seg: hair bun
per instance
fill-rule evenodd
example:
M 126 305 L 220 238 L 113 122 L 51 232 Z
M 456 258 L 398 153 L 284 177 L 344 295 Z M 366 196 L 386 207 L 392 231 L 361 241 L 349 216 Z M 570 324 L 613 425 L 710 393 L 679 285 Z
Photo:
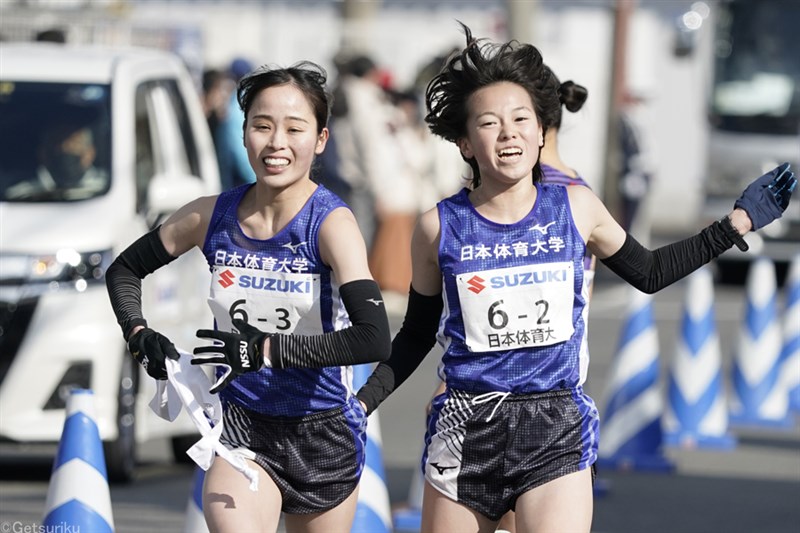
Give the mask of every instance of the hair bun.
M 576 112 L 581 109 L 588 97 L 588 89 L 569 80 L 562 83 L 559 88 L 559 99 L 569 112 Z

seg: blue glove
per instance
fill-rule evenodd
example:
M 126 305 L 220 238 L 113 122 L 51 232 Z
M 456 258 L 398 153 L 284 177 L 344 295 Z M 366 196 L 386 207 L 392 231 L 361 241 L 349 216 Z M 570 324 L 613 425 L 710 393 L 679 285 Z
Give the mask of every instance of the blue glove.
M 789 169 L 789 163 L 784 163 L 771 171 L 763 175 L 750 184 L 735 203 L 734 207 L 746 211 L 752 223 L 752 231 L 760 229 L 781 217 L 788 205 L 792 194 L 797 184 L 797 180 L 794 175 Z

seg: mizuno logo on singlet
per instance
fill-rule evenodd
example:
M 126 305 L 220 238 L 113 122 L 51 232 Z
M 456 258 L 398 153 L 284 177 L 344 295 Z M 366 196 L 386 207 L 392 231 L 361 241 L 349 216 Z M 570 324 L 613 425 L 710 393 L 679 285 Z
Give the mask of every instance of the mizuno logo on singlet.
M 544 235 L 547 235 L 549 227 L 556 223 L 553 221 L 543 226 L 538 223 L 530 228 L 530 231 L 537 231 Z
M 283 245 L 281 246 L 287 248 L 294 254 L 297 254 L 299 247 L 306 244 L 305 240 L 296 244 L 293 244 L 290 242 Z
M 439 475 L 444 475 L 444 474 L 446 470 L 455 469 L 458 467 L 454 466 L 440 466 L 439 463 L 433 463 L 433 462 L 429 464 L 436 469 L 438 471 Z
M 376 307 L 383 303 L 383 300 L 377 300 L 373 298 L 366 299 L 366 301 L 367 301 L 374 304 Z
M 220 273 L 218 282 L 223 288 L 227 288 L 234 284 L 235 276 L 230 270 L 227 270 L 221 273 Z

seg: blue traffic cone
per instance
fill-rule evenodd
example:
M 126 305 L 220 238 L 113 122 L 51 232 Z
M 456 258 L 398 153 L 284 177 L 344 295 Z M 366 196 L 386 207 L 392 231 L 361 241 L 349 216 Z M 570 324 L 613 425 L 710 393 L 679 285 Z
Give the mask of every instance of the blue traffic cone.
M 77 531 L 114 532 L 114 524 L 104 454 L 96 420 L 93 391 L 84 389 L 76 389 L 71 392 L 66 404 L 66 417 L 48 488 L 43 525 L 43 530 L 54 531 L 71 528 Z
M 193 479 L 193 488 L 187 504 L 184 528 L 184 533 L 208 533 L 208 528 L 204 517 L 202 499 L 205 472 L 202 468 L 196 467 Z
M 800 413 L 800 253 L 791 260 L 784 286 L 785 298 L 782 338 L 783 336 L 782 351 L 783 370 L 789 394 L 789 408 Z
M 405 506 L 394 511 L 392 516 L 394 527 L 397 531 L 419 531 L 421 527 L 421 515 L 425 481 L 422 471 L 421 465 L 417 464 L 413 470 L 407 501 Z
M 735 351 L 732 372 L 731 424 L 782 427 L 791 427 L 791 421 L 788 411 L 788 392 L 786 384 L 781 375 L 781 361 L 782 337 L 777 312 L 777 296 L 775 266 L 771 259 L 761 257 L 751 264 L 747 279 L 745 316 Z
M 724 395 L 719 336 L 717 332 L 714 308 L 714 294 L 712 274 L 706 266 L 688 276 L 684 304 L 684 312 L 668 384 L 668 401 L 663 423 L 665 444 L 685 448 L 702 448 L 733 449 L 737 441 L 728 431 L 728 417 L 726 400 Z
M 374 411 L 369 418 L 367 427 L 366 463 L 361 478 L 357 506 L 353 523 L 350 533 L 390 533 L 392 529 L 392 520 L 389 497 L 382 457 L 382 443 L 378 413 Z M 354 373 L 353 383 L 356 390 L 365 383 L 371 373 L 371 365 L 357 365 L 353 367 Z
M 613 469 L 632 470 L 670 471 L 675 467 L 662 453 L 663 436 L 661 424 L 663 401 L 658 381 L 659 373 L 659 356 L 658 337 L 652 310 L 652 297 L 632 288 L 627 318 L 623 326 L 618 351 L 612 367 L 606 395 L 607 399 L 599 449 L 598 465 Z

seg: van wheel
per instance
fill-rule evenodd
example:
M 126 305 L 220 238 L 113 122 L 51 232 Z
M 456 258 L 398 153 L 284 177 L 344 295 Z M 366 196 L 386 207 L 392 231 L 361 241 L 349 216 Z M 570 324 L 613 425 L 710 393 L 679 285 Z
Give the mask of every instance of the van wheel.
M 127 354 L 123 354 L 123 359 L 117 403 L 117 423 L 118 435 L 116 440 L 103 442 L 108 477 L 110 482 L 117 483 L 127 483 L 132 481 L 136 463 L 135 417 L 136 394 L 138 387 L 138 365 L 134 359 Z
M 174 461 L 179 464 L 194 464 L 194 461 L 185 452 L 198 441 L 200 437 L 199 433 L 198 435 L 186 435 L 176 436 L 171 439 L 171 445 Z

